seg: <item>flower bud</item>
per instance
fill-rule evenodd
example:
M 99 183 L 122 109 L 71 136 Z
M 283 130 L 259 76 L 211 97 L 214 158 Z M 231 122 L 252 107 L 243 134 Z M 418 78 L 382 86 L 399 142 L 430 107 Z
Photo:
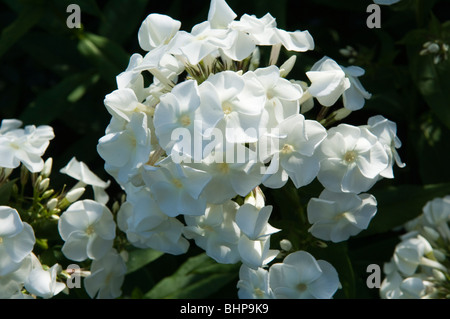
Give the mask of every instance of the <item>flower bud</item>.
M 52 189 L 48 190 L 47 190 L 43 193 L 42 198 L 43 199 L 49 198 L 50 196 L 54 194 L 54 190 Z
M 76 201 L 82 196 L 85 191 L 85 189 L 84 187 L 80 187 L 71 190 L 67 193 L 65 198 L 70 202 L 68 203 L 72 203 Z
M 286 77 L 290 72 L 293 68 L 295 64 L 296 60 L 296 55 L 292 55 L 289 59 L 284 62 L 280 67 L 280 76 L 282 77 Z
M 46 204 L 48 210 L 50 211 L 54 210 L 57 206 L 58 202 L 58 199 L 57 198 L 53 198 L 51 199 L 47 202 L 47 206 Z
M 41 172 L 41 175 L 45 177 L 43 178 L 49 177 L 51 173 L 53 161 L 54 160 L 50 157 L 45 161 L 44 166 Z
M 46 178 L 42 180 L 39 184 L 38 189 L 40 192 L 44 192 L 48 188 L 50 184 L 50 179 L 48 178 Z
M 292 244 L 288 239 L 284 239 L 280 241 L 280 246 L 282 250 L 286 251 L 290 251 L 292 248 Z

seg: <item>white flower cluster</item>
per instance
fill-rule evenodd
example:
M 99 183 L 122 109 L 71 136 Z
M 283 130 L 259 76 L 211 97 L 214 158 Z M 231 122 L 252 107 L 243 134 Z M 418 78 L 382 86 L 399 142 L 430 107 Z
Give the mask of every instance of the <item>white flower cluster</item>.
M 259 268 L 255 270 L 248 267 L 245 264 L 241 266 L 239 275 L 240 279 L 237 286 L 239 299 L 331 299 L 334 294 L 340 286 L 338 274 L 333 266 L 329 263 L 323 260 L 316 260 L 312 255 L 305 251 L 297 251 L 286 256 L 282 263 L 275 263 L 267 270 L 263 268 Z
M 366 228 L 376 212 L 376 199 L 368 194 L 359 194 L 368 190 L 381 178 L 393 178 L 392 163 L 402 165 L 396 150 L 401 145 L 396 135 L 396 124 L 380 116 L 371 117 L 367 126 L 357 127 L 345 124 L 327 130 L 323 125 L 343 119 L 353 111 L 360 110 L 371 95 L 363 87 L 358 79 L 365 71 L 357 66 L 342 67 L 329 57 L 322 58 L 305 74 L 311 83 L 286 79 L 295 62 L 295 55 L 280 66 L 276 65 L 282 46 L 288 51 L 303 52 L 314 49 L 314 41 L 308 31 L 288 32 L 277 27 L 275 18 L 268 14 L 260 18 L 245 14 L 237 20 L 237 16 L 224 0 L 212 0 L 207 21 L 195 25 L 190 32 L 180 31 L 181 23 L 165 15 L 151 14 L 143 21 L 138 34 L 139 43 L 146 55 L 133 54 L 126 70 L 117 76 L 117 89 L 105 97 L 104 103 L 112 118 L 97 146 L 98 153 L 105 161 L 105 169 L 122 187 L 128 197 L 118 213 L 118 226 L 135 247 L 156 249 L 170 254 L 181 254 L 187 251 L 191 239 L 219 263 L 241 263 L 255 271 L 267 266 L 279 252 L 270 248 L 270 236 L 279 230 L 269 224 L 272 207 L 266 204 L 260 187 L 281 188 L 290 180 L 298 188 L 309 184 L 317 177 L 326 190 L 307 207 L 312 235 L 325 240 L 342 241 Z M 303 114 L 313 108 L 314 98 L 323 106 L 317 120 L 307 120 Z M 326 111 L 342 97 L 343 107 L 324 119 Z M 268 66 L 258 67 L 265 48 L 271 49 Z M 95 256 L 95 250 L 79 249 L 80 257 Z M 293 296 L 290 291 L 272 288 L 276 296 Z M 284 286 L 275 269 L 272 282 Z M 321 265 L 309 280 L 318 279 Z M 236 197 L 245 199 L 242 205 L 237 204 Z M 110 240 L 102 236 L 102 246 Z M 298 259 L 293 260 L 291 267 L 296 267 Z M 311 291 L 314 296 L 325 296 Z M 148 84 L 148 76 L 154 80 Z
M 33 125 L 29 125 L 22 129 L 21 127 L 23 123 L 19 120 L 13 119 L 5 119 L 1 121 L 0 130 L 0 166 L 5 175 L 9 172 L 10 173 L 22 163 L 30 172 L 40 172 L 44 166 L 44 162 L 41 157 L 45 153 L 50 141 L 54 138 L 54 134 L 53 130 L 50 126 L 44 125 L 37 127 Z
M 421 299 L 450 298 L 450 266 L 448 257 L 450 240 L 450 195 L 442 198 L 436 198 L 428 202 L 423 208 L 423 213 L 405 224 L 406 234 L 401 237 L 401 241 L 396 247 L 391 261 L 384 265 L 384 272 L 386 276 L 380 288 L 380 296 L 385 299 Z
M 49 199 L 45 205 L 51 219 L 58 219 L 59 233 L 65 243 L 62 248 L 63 253 L 69 260 L 78 261 L 92 259 L 91 273 L 85 271 L 85 289 L 91 297 L 114 298 L 121 296 L 120 290 L 126 270 L 125 263 L 112 247 L 116 226 L 111 213 L 105 205 L 109 198 L 105 191 L 110 183 L 101 181 L 84 163 L 73 159 L 60 171 L 78 180 L 77 184 L 68 191 Z M 0 206 L 0 298 L 51 298 L 63 291 L 67 291 L 66 285 L 61 279 L 63 274 L 61 265 L 55 263 L 52 267 L 42 264 L 33 251 L 36 241 L 34 230 L 30 224 L 23 221 L 18 211 L 10 206 Z M 43 199 L 53 195 L 54 191 L 49 189 L 52 158 L 47 159 L 44 163 L 42 157 L 54 136 L 52 127 L 45 125 L 37 127 L 30 125 L 21 130 L 22 122 L 14 119 L 6 119 L 1 122 L 0 131 L 0 185 L 4 184 L 19 165 L 23 164 L 24 171 L 34 173 L 34 195 Z M 95 200 L 78 200 L 83 194 L 87 185 L 92 186 Z M 65 209 L 59 218 L 58 214 Z
M 68 192 L 68 196 L 74 193 L 74 197 L 68 200 L 72 203 L 61 215 L 58 221 L 58 231 L 64 242 L 61 250 L 65 257 L 76 262 L 82 262 L 86 260 L 92 260 L 90 271 L 84 280 L 85 290 L 91 298 L 110 299 L 120 297 L 122 293 L 121 288 L 127 268 L 124 260 L 113 246 L 113 242 L 116 237 L 116 224 L 111 211 L 106 205 L 109 199 L 105 190 L 111 182 L 104 182 L 90 170 L 86 164 L 73 158 L 60 172 L 68 175 L 78 180 L 77 184 Z M 88 199 L 78 200 L 84 192 L 87 185 L 92 186 L 95 200 Z

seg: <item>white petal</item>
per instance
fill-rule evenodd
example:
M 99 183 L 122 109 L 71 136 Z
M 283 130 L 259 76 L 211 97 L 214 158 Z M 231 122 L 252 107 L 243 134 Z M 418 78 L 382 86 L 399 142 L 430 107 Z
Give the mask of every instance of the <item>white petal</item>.
M 19 233 L 23 230 L 23 224 L 21 219 L 17 211 L 11 207 L 5 206 L 0 206 L 0 237 L 9 237 Z

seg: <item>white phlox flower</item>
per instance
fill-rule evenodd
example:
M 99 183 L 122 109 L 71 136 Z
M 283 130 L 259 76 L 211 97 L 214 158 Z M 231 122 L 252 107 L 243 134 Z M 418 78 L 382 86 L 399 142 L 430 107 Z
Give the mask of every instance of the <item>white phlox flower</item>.
M 192 167 L 205 171 L 211 176 L 211 180 L 206 185 L 203 191 L 203 195 L 208 203 L 219 204 L 233 198 L 237 195 L 245 197 L 257 186 L 261 183 L 263 175 L 262 174 L 263 163 L 257 161 L 256 155 L 246 150 L 239 152 L 239 150 L 235 150 L 235 145 L 231 144 L 227 144 L 224 151 L 218 150 L 211 153 L 205 158 L 201 164 L 192 164 Z
M 446 271 L 446 268 L 435 259 L 432 246 L 424 237 L 420 235 L 415 236 L 404 240 L 396 246 L 393 257 L 396 266 L 403 275 L 410 276 L 414 274 L 419 266 L 426 266 Z
M 273 65 L 265 68 L 259 68 L 253 72 L 247 72 L 243 77 L 255 77 L 263 86 L 266 92 L 266 100 L 264 112 L 267 113 L 267 127 L 270 128 L 274 127 L 290 116 L 299 113 L 299 101 L 303 95 L 303 91 L 300 85 L 291 82 L 285 79 L 280 76 L 280 69 Z
M 186 238 L 194 240 L 197 246 L 205 250 L 206 254 L 218 262 L 226 264 L 234 264 L 240 260 L 240 256 L 237 248 L 241 232 L 235 220 L 237 210 L 239 209 L 239 205 L 233 201 L 229 200 L 223 204 L 219 205 L 208 204 L 203 216 L 184 216 L 186 226 L 183 232 Z
M 90 269 L 91 273 L 89 276 L 84 279 L 85 288 L 88 294 L 91 298 L 104 299 L 114 299 L 120 297 L 122 293 L 121 286 L 122 286 L 127 269 L 125 262 L 115 249 L 111 249 L 105 256 L 100 259 L 93 261 Z
M 450 242 L 450 229 L 448 224 L 450 221 L 450 196 L 446 196 L 442 198 L 436 198 L 426 203 L 423 209 L 423 217 L 428 225 L 432 227 L 439 233 L 439 236 L 443 238 L 446 242 Z
M 39 172 L 44 168 L 44 162 L 42 158 L 49 144 L 49 141 L 54 138 L 53 128 L 47 125 L 42 125 L 37 127 L 33 125 L 28 125 L 21 129 L 22 122 L 14 119 L 6 119 L 2 121 L 0 128 L 0 167 L 13 169 L 18 167 L 22 163 L 29 171 L 34 173 Z
M 89 168 L 84 162 L 80 161 L 73 157 L 66 166 L 61 169 L 59 172 L 65 174 L 79 181 L 71 190 L 75 190 L 78 188 L 83 188 L 87 185 L 92 186 L 94 194 L 94 199 L 98 202 L 104 204 L 108 203 L 109 197 L 106 192 L 106 188 L 108 188 L 110 184 L 110 181 L 105 182 L 92 172 Z
M 365 90 L 358 78 L 362 76 L 365 72 L 362 68 L 355 66 L 345 67 L 341 66 L 329 57 L 325 56 L 313 65 L 310 71 L 305 73 L 311 82 L 308 92 L 318 100 L 321 105 L 328 107 L 334 105 L 342 95 L 344 107 L 350 111 L 355 111 L 360 109 L 365 105 L 365 100 L 371 98 L 371 94 Z
M 262 154 L 270 153 L 261 157 L 265 158 L 271 156 L 271 162 L 267 170 L 266 176 L 262 183 L 269 188 L 279 188 L 284 186 L 290 177 L 297 189 L 312 182 L 319 172 L 319 158 L 314 154 L 320 144 L 326 137 L 327 133 L 324 127 L 316 121 L 312 120 L 305 120 L 304 116 L 300 114 L 296 114 L 282 121 L 275 129 L 275 133 L 269 133 L 261 137 L 259 144 Z
M 418 299 L 423 298 L 427 294 L 430 289 L 430 283 L 427 281 L 419 277 L 411 277 L 403 278 L 396 269 L 388 274 L 381 284 L 380 289 L 380 294 L 381 298 L 386 299 Z
M 36 296 L 46 299 L 52 298 L 54 296 L 58 294 L 66 288 L 65 284 L 57 281 L 57 276 L 62 270 L 61 266 L 58 264 L 53 265 L 52 267 L 46 270 L 43 268 L 38 259 L 34 256 L 32 269 L 24 283 L 24 286 L 29 293 Z
M 357 235 L 363 230 L 367 228 L 371 220 L 377 212 L 377 203 L 375 197 L 369 194 L 362 194 L 358 195 L 351 193 L 336 193 L 324 190 L 318 198 L 313 198 L 308 202 L 307 210 L 308 220 L 312 225 L 309 231 L 314 236 L 320 239 L 335 242 L 340 242 L 346 240 L 351 236 Z
M 202 96 L 202 102 L 200 106 L 200 119 L 205 127 L 212 128 L 218 128 L 222 130 L 227 142 L 232 143 L 250 143 L 258 141 L 259 130 L 262 125 L 261 120 L 266 98 L 266 93 L 262 84 L 253 77 L 249 76 L 241 76 L 234 72 L 230 71 L 225 71 L 210 76 L 207 80 L 200 85 L 199 89 Z M 205 131 L 204 136 L 209 136 Z
M 272 265 L 269 270 L 269 285 L 276 299 L 331 299 L 340 285 L 338 274 L 334 267 L 329 263 L 323 260 L 316 260 L 310 253 L 303 251 L 298 251 L 288 255 L 281 263 L 277 263 Z
M 244 14 L 239 21 L 235 21 L 230 24 L 230 28 L 236 30 L 247 33 L 255 43 L 257 45 L 267 46 L 282 45 L 289 51 L 303 52 L 314 49 L 314 43 L 313 39 L 308 31 L 302 31 L 298 30 L 293 32 L 290 32 L 277 28 L 276 19 L 268 13 L 261 18 L 258 18 L 253 15 Z
M 386 169 L 389 163 L 389 159 L 385 149 L 376 136 L 371 133 L 367 128 L 361 127 L 357 127 L 345 124 L 341 124 L 329 129 L 327 138 L 323 140 L 320 146 L 321 154 L 320 169 L 317 177 L 324 187 L 335 192 L 347 192 L 358 193 L 367 191 L 377 182 L 380 177 L 380 173 Z
M 279 251 L 270 249 L 270 236 L 281 230 L 271 226 L 268 222 L 272 210 L 272 206 L 265 206 L 260 209 L 248 203 L 244 203 L 239 209 L 236 214 L 236 222 L 241 231 L 241 235 L 239 239 L 238 246 L 239 253 L 241 257 L 242 262 L 249 267 L 254 269 L 266 265 L 276 257 Z
M 162 161 L 157 168 L 153 167 L 145 167 L 147 173 L 143 177 L 146 184 L 149 188 L 160 208 L 168 217 L 175 217 L 180 214 L 191 215 L 203 215 L 206 208 L 206 199 L 201 195 L 207 183 L 210 181 L 211 177 L 207 172 L 184 165 L 174 163 L 171 161 L 164 161 L 164 165 Z
M 33 248 L 36 240 L 32 227 L 27 223 L 22 221 L 16 209 L 6 206 L 0 206 L 0 276 L 4 276 L 13 272 L 20 268 L 23 260 L 29 255 Z
M 400 139 L 396 136 L 397 128 L 395 123 L 379 115 L 368 118 L 368 127 L 371 132 L 378 138 L 380 142 L 384 147 L 388 156 L 388 166 L 380 175 L 386 178 L 394 178 L 393 172 L 392 168 L 395 162 L 398 167 L 402 168 L 406 166 L 401 160 L 397 150 L 402 145 Z
M 238 297 L 241 299 L 273 299 L 273 294 L 269 285 L 269 271 L 263 268 L 259 268 L 255 270 L 246 266 L 244 263 L 240 268 L 239 273 L 239 280 L 237 284 L 238 292 Z
M 145 113 L 133 113 L 129 121 L 126 125 L 123 131 L 108 134 L 99 139 L 97 147 L 98 154 L 105 160 L 105 170 L 112 175 L 119 181 L 124 184 L 128 182 L 133 176 L 137 174 L 139 168 L 147 162 L 152 151 L 151 138 L 151 132 L 147 125 L 147 117 Z
M 311 82 L 311 84 L 308 89 L 309 93 L 317 99 L 321 105 L 328 107 L 333 105 L 350 86 L 350 80 L 345 75 L 345 73 L 339 65 L 333 60 L 325 56 L 313 65 L 310 71 L 305 73 Z
M 142 49 L 146 51 L 151 51 L 156 48 L 165 45 L 167 45 L 179 30 L 181 26 L 181 22 L 177 21 L 166 15 L 152 13 L 146 17 L 139 28 L 138 37 L 139 44 Z
M 197 81 L 189 80 L 176 85 L 171 92 L 161 97 L 160 101 L 155 110 L 154 117 L 155 133 L 158 139 L 159 145 L 169 154 L 179 153 L 194 159 L 194 142 L 190 140 L 193 139 L 195 134 L 194 130 L 199 130 L 200 135 L 202 132 L 202 128 L 195 125 L 199 123 L 198 117 L 200 102 L 200 98 Z M 177 128 L 183 139 L 177 140 Z M 197 160 L 201 159 L 201 156 L 196 156 L 195 159 Z M 188 142 L 184 138 L 191 138 Z M 188 133 L 188 137 L 184 136 Z
M 137 188 L 130 185 L 127 191 L 127 201 L 120 206 L 117 217 L 117 221 L 119 229 L 126 233 L 127 237 L 131 244 L 139 248 L 151 248 L 168 253 L 176 255 L 181 254 L 186 252 L 189 246 L 189 242 L 182 236 L 184 225 L 176 218 L 169 217 L 160 210 L 159 206 L 153 198 L 148 188 L 144 187 Z
M 15 298 L 15 296 L 20 296 L 22 290 L 25 282 L 28 276 L 32 269 L 34 259 L 38 260 L 33 253 L 29 253 L 21 262 L 19 268 L 5 275 L 0 275 L 0 299 L 4 299 Z
M 72 204 L 61 216 L 58 222 L 58 230 L 61 237 L 65 242 L 62 248 L 63 254 L 68 258 L 75 261 L 82 261 L 86 259 L 97 259 L 101 258 L 111 250 L 116 233 L 115 232 L 116 225 L 111 212 L 106 206 L 102 204 L 89 199 L 78 201 Z
M 371 98 L 371 94 L 365 90 L 358 77 L 364 76 L 365 72 L 362 68 L 355 66 L 350 66 L 348 67 L 342 67 L 343 70 L 350 83 L 350 87 L 343 92 L 343 104 L 345 108 L 351 111 L 354 111 L 362 109 L 365 103 L 365 100 Z

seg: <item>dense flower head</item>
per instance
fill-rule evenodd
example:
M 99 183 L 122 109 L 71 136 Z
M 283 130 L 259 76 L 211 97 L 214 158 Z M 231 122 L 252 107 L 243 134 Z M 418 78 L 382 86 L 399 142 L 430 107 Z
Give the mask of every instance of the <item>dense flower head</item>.
M 269 13 L 261 17 L 245 14 L 239 17 L 224 0 L 212 0 L 206 21 L 197 24 L 189 31 L 183 30 L 181 22 L 162 14 L 150 13 L 139 27 L 138 41 L 143 53 L 132 53 L 127 69 L 117 76 L 117 89 L 105 96 L 104 104 L 111 117 L 104 136 L 98 140 L 97 151 L 105 162 L 105 169 L 119 184 L 127 195 L 117 214 L 117 225 L 131 244 L 139 248 L 151 248 L 173 254 L 183 254 L 193 242 L 217 262 L 227 264 L 242 263 L 239 296 L 245 298 L 331 298 L 339 285 L 336 271 L 328 262 L 315 260 L 309 253 L 302 251 L 288 256 L 283 263 L 275 263 L 281 252 L 271 248 L 271 236 L 283 230 L 273 227 L 270 221 L 274 206 L 266 204 L 260 185 L 270 189 L 283 188 L 289 181 L 297 188 L 307 186 L 317 177 L 325 189 L 319 198 L 312 198 L 308 211 L 312 235 L 324 240 L 343 241 L 367 228 L 376 211 L 376 200 L 371 194 L 365 194 L 380 178 L 393 178 L 393 162 L 403 167 L 396 150 L 401 146 L 394 123 L 380 116 L 371 118 L 366 127 L 343 124 L 329 128 L 331 124 L 362 108 L 371 95 L 359 81 L 366 71 L 356 66 L 343 66 L 326 56 L 315 63 L 302 80 L 287 78 L 297 59 L 292 53 L 302 53 L 315 49 L 314 39 L 307 30 L 286 31 L 278 27 L 275 18 Z M 304 115 L 314 107 L 315 99 L 322 108 L 315 120 Z M 325 119 L 328 109 L 338 104 L 341 97 L 343 106 Z M 281 50 L 290 52 L 291 57 L 283 63 L 278 63 Z M 143 73 L 150 73 L 154 80 L 149 84 L 144 80 Z M 263 51 L 268 53 L 268 65 L 261 65 Z M 103 257 L 93 258 L 97 265 Z
M 447 298 L 450 292 L 448 278 L 450 271 L 448 264 L 449 244 L 450 202 L 450 197 L 446 196 L 432 199 L 424 205 L 422 214 L 406 223 L 403 228 L 408 232 L 401 236 L 400 241 L 395 248 L 391 260 L 384 265 L 385 278 L 382 283 L 380 290 L 380 297 L 387 299 L 414 299 Z

